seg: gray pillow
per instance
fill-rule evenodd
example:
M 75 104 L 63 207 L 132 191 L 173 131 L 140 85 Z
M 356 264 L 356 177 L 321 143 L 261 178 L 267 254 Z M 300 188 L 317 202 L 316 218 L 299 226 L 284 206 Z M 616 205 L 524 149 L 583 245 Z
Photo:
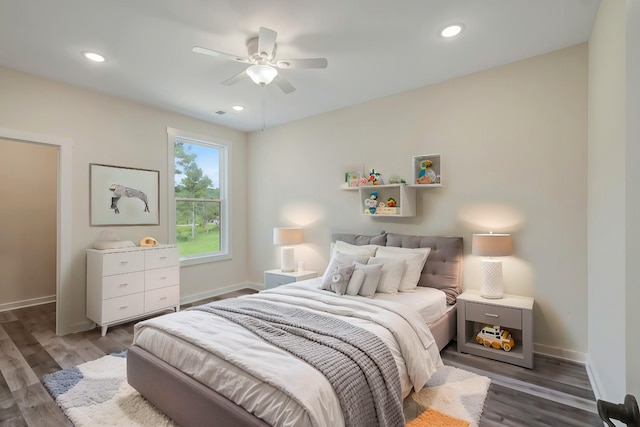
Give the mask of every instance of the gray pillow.
M 364 271 L 366 275 L 358 293 L 359 295 L 367 297 L 373 297 L 376 291 L 379 282 L 381 277 L 382 264 L 370 265 L 355 263 L 355 269 Z
M 329 275 L 327 279 L 323 282 L 322 289 L 332 291 L 339 295 L 345 295 L 349 282 L 354 270 L 354 265 L 348 265 L 346 266 L 340 263 L 336 263 Z

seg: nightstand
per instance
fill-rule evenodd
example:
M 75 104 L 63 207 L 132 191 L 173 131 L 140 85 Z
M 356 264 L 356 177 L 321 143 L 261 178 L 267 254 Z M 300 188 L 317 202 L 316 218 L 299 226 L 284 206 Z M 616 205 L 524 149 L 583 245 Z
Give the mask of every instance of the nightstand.
M 299 281 L 310 279 L 317 277 L 317 273 L 314 271 L 305 271 L 283 272 L 279 269 L 273 269 L 275 270 L 264 271 L 264 283 L 266 289 L 274 288 L 278 286 Z
M 457 347 L 458 351 L 472 354 L 529 368 L 533 368 L 533 322 L 532 311 L 534 302 L 533 298 L 506 294 L 500 299 L 491 299 L 483 298 L 478 290 L 468 290 L 457 297 Z M 498 325 L 508 330 L 516 342 L 514 346 L 509 352 L 503 350 L 485 346 L 476 342 L 476 334 L 486 325 Z

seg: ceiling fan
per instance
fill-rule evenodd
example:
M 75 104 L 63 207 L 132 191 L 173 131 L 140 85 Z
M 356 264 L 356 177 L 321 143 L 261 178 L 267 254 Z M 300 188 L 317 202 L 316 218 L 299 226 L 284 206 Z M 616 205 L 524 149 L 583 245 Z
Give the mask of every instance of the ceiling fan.
M 273 82 L 286 94 L 293 92 L 295 88 L 277 69 L 304 68 L 314 68 L 318 69 L 327 68 L 328 62 L 326 58 L 288 59 L 275 60 L 277 32 L 261 26 L 258 37 L 247 40 L 248 57 L 241 57 L 197 46 L 193 47 L 192 51 L 198 53 L 232 60 L 250 65 L 244 70 L 221 83 L 228 86 L 236 83 L 247 75 L 255 83 L 264 86 Z

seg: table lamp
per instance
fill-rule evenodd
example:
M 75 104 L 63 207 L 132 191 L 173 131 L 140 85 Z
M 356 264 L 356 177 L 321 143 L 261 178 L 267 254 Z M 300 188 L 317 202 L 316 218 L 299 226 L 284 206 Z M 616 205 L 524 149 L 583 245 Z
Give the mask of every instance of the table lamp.
M 291 245 L 299 244 L 303 242 L 303 232 L 301 228 L 282 227 L 280 228 L 274 228 L 273 233 L 273 241 L 274 245 L 282 245 L 281 252 L 281 272 L 291 272 L 295 271 L 295 264 L 294 249 Z
M 481 297 L 496 299 L 503 297 L 503 285 L 502 260 L 493 258 L 498 257 L 508 256 L 512 254 L 512 240 L 510 234 L 474 234 L 472 241 L 472 254 L 484 257 L 482 261 L 482 270 Z

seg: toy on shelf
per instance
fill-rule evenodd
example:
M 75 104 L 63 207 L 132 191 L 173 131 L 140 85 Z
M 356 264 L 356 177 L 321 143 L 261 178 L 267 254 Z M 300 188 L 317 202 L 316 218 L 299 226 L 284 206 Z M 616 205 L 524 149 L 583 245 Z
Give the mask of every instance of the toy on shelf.
M 389 179 L 389 183 L 392 184 L 406 184 L 406 183 L 405 179 L 397 176 L 391 176 Z
M 386 206 L 391 207 L 395 207 L 396 205 L 396 201 L 395 199 L 390 197 L 390 198 L 387 199 Z
M 368 180 L 368 184 L 373 185 L 383 185 L 384 183 L 380 173 L 374 171 L 376 170 L 372 168 L 370 172 Z
M 510 351 L 513 347 L 515 343 L 509 331 L 504 329 L 500 326 L 496 325 L 493 326 L 489 325 L 485 325 L 482 329 L 476 336 L 476 342 L 485 346 L 486 347 L 492 347 L 496 349 L 502 348 L 505 351 Z
M 422 160 L 420 163 L 420 171 L 416 180 L 416 184 L 435 184 L 437 181 L 437 177 L 435 173 L 432 168 L 432 162 L 429 160 Z
M 378 204 L 377 200 L 378 196 L 378 191 L 374 191 L 370 193 L 369 198 L 365 199 L 364 202 L 365 210 L 365 214 L 375 214 L 376 212 L 376 208 Z

